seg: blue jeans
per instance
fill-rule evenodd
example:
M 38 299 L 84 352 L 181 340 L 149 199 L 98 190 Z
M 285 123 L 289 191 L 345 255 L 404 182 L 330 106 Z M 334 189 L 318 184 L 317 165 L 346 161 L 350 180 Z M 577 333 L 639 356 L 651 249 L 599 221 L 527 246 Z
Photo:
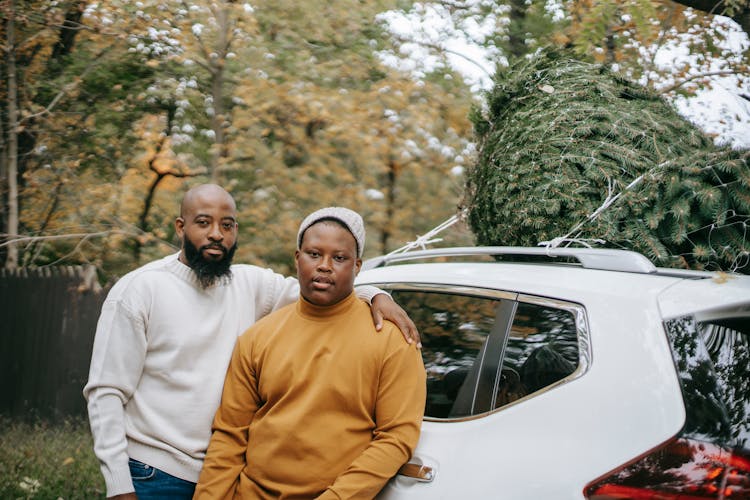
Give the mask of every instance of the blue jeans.
M 153 467 L 143 463 L 134 459 L 129 459 L 129 467 L 136 494 L 139 500 L 191 500 L 196 486 L 196 484 L 173 476 Z

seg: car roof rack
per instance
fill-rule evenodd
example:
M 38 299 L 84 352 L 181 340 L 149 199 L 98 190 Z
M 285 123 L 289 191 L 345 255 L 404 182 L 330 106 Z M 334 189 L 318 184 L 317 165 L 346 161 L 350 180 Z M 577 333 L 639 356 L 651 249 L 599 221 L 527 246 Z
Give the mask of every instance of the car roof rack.
M 611 249 L 578 248 L 516 247 L 490 246 L 488 247 L 449 247 L 389 254 L 367 260 L 363 265 L 363 269 L 371 269 L 386 266 L 392 263 L 422 259 L 449 257 L 480 256 L 535 256 L 553 258 L 575 258 L 583 268 L 649 274 L 657 273 L 657 267 L 643 255 L 634 251 Z

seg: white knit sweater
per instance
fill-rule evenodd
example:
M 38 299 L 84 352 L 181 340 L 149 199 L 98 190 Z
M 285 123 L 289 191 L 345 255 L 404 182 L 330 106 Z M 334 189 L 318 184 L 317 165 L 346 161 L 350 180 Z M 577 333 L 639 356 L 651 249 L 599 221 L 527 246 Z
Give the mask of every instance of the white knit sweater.
M 126 275 L 115 284 L 103 305 L 96 332 L 88 382 L 84 388 L 96 455 L 100 461 L 108 496 L 134 491 L 128 465 L 129 456 L 178 477 L 193 482 L 197 481 L 210 437 L 211 422 L 218 406 L 227 367 L 236 338 L 261 317 L 282 306 L 296 301 L 299 295 L 298 282 L 293 278 L 286 278 L 270 270 L 248 265 L 232 265 L 232 279 L 224 279 L 208 289 L 201 289 L 193 271 L 178 260 L 175 254 L 146 265 Z M 378 289 L 358 289 L 358 296 L 369 301 Z

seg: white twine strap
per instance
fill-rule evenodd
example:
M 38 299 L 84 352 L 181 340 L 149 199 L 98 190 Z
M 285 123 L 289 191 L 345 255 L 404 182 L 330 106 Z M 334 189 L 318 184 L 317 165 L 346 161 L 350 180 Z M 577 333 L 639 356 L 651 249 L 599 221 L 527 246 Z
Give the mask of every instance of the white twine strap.
M 418 248 L 424 250 L 425 250 L 427 245 L 439 242 L 443 240 L 442 238 L 433 238 L 437 235 L 457 222 L 462 218 L 463 214 L 455 214 L 425 234 L 417 236 L 416 240 L 412 241 L 401 247 L 388 253 L 387 256 L 407 252 Z

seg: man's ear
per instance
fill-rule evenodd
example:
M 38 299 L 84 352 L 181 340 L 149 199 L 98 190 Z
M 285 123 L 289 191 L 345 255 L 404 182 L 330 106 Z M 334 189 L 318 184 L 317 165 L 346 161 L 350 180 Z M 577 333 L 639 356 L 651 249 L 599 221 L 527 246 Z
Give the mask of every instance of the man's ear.
M 176 218 L 174 223 L 177 236 L 181 239 L 183 237 L 184 229 L 184 221 L 183 217 L 180 216 Z
M 355 276 L 357 276 L 361 269 L 362 264 L 362 260 L 361 258 L 357 258 L 355 265 L 356 269 L 355 270 Z
M 295 250 L 295 254 L 294 258 L 295 264 L 295 269 L 298 275 L 299 271 L 299 262 L 298 264 L 300 254 L 300 250 Z

